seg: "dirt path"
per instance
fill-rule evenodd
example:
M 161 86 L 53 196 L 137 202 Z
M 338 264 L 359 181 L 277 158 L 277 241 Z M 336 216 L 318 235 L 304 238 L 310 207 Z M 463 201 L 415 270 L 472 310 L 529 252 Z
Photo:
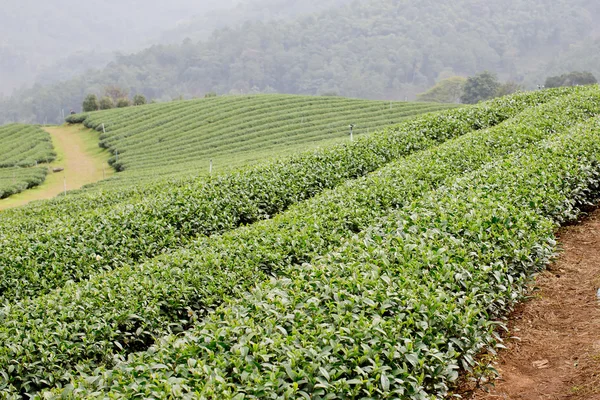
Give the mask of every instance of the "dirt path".
M 479 400 L 505 399 L 516 400 L 572 400 L 600 400 L 600 304 L 597 298 L 597 293 L 600 286 L 600 209 L 579 224 L 562 229 L 559 237 L 564 253 L 547 271 L 538 277 L 533 299 L 519 307 L 512 316 L 510 321 L 511 335 L 521 339 L 508 341 L 508 350 L 501 352 L 496 367 L 501 374 L 490 394 L 480 391 L 469 398 Z
M 98 147 L 98 133 L 79 125 L 48 127 L 43 128 L 51 135 L 54 148 L 57 153 L 57 158 L 49 167 L 64 167 L 64 172 L 54 173 L 50 172 L 42 185 L 12 196 L 6 199 L 0 200 L 0 210 L 21 206 L 33 201 L 52 198 L 63 192 L 66 182 L 67 190 L 80 189 L 83 185 L 99 181 L 112 175 L 114 171 L 108 164 L 109 152 Z

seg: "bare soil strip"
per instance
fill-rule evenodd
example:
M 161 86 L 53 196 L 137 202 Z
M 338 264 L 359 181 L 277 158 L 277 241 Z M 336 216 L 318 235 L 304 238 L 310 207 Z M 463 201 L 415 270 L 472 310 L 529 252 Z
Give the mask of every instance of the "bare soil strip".
M 33 201 L 52 198 L 64 192 L 66 179 L 67 190 L 79 189 L 84 185 L 96 182 L 114 174 L 114 170 L 108 165 L 109 153 L 98 146 L 98 132 L 86 128 L 81 125 L 63 125 L 65 126 L 47 127 L 43 128 L 51 135 L 54 148 L 57 153 L 57 160 L 49 164 L 49 168 L 59 167 L 65 170 L 56 174 L 50 171 L 44 183 L 39 186 L 9 197 L 0 201 L 0 210 L 21 206 Z
M 510 336 L 521 338 L 507 341 L 508 349 L 499 353 L 496 368 L 501 375 L 489 393 L 481 389 L 466 397 L 473 400 L 509 399 L 514 400 L 600 400 L 600 304 L 597 293 L 600 286 L 600 210 L 596 210 L 587 218 L 579 224 L 562 229 L 558 238 L 563 251 L 558 260 L 549 267 L 547 271 L 538 276 L 532 291 L 532 299 L 518 307 L 510 319 Z

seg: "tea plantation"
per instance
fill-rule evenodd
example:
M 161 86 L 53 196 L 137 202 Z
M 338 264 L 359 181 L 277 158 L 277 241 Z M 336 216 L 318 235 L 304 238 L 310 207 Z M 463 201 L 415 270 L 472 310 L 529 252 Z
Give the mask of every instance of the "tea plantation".
M 0 398 L 188 399 L 362 398 L 443 399 L 465 372 L 478 371 L 477 355 L 502 345 L 497 331 L 502 317 L 523 297 L 531 275 L 544 268 L 556 250 L 555 231 L 598 200 L 600 181 L 600 87 L 590 86 L 515 94 L 476 105 L 411 116 L 436 109 L 432 105 L 400 104 L 295 96 L 262 96 L 190 101 L 106 111 L 70 117 L 70 121 L 102 130 L 101 144 L 114 154 L 112 162 L 122 176 L 58 199 L 0 213 Z M 207 176 L 207 159 L 229 161 L 232 168 Z M 349 122 L 373 128 L 349 142 L 346 129 Z M 256 163 L 273 152 L 295 152 L 301 146 L 307 151 Z M 236 102 L 236 111 L 226 111 L 225 100 Z M 235 163 L 252 165 L 233 169 Z
M 12 124 L 0 127 L 0 199 L 4 198 L 40 184 L 44 181 L 47 174 L 47 168 L 39 166 L 38 164 L 51 162 L 56 157 L 49 134 L 44 131 L 39 127 L 19 124 Z

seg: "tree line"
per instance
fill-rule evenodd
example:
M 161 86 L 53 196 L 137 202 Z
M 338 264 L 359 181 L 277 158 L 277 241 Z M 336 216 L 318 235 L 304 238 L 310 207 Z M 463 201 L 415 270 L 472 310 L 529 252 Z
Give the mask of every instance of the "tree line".
M 497 74 L 489 71 L 485 71 L 470 77 L 466 78 L 458 76 L 454 76 L 441 81 L 425 92 L 418 95 L 417 100 L 422 101 L 448 103 L 454 103 L 473 104 L 493 98 L 505 96 L 520 91 L 527 90 L 524 86 L 514 81 L 502 82 L 499 81 Z M 538 89 L 547 88 L 588 85 L 597 83 L 596 77 L 589 71 L 575 71 L 557 76 L 551 76 L 546 79 L 544 85 L 538 86 Z

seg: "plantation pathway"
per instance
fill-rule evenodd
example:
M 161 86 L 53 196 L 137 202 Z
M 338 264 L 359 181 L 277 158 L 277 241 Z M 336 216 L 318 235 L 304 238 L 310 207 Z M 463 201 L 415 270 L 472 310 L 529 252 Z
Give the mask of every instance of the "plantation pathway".
M 79 125 L 63 125 L 65 126 L 47 127 L 43 128 L 51 135 L 54 148 L 57 154 L 57 159 L 49 166 L 65 168 L 63 172 L 55 173 L 49 172 L 45 182 L 39 186 L 9 197 L 0 201 L 0 210 L 21 206 L 33 201 L 52 198 L 64 192 L 65 177 L 68 190 L 78 189 L 87 184 L 99 181 L 112 175 L 115 171 L 107 164 L 110 154 L 105 150 L 98 147 L 98 133 Z
M 536 286 L 540 290 L 534 293 L 534 299 L 520 306 L 512 316 L 510 324 L 512 335 L 522 339 L 507 342 L 508 350 L 501 352 L 496 367 L 502 375 L 490 393 L 479 392 L 469 398 L 476 400 L 496 400 L 500 399 L 521 400 L 564 400 L 600 400 L 600 304 L 597 298 L 597 292 L 600 287 L 600 210 L 596 210 L 580 224 L 564 228 L 559 237 L 564 252 L 548 270 L 537 278 Z

